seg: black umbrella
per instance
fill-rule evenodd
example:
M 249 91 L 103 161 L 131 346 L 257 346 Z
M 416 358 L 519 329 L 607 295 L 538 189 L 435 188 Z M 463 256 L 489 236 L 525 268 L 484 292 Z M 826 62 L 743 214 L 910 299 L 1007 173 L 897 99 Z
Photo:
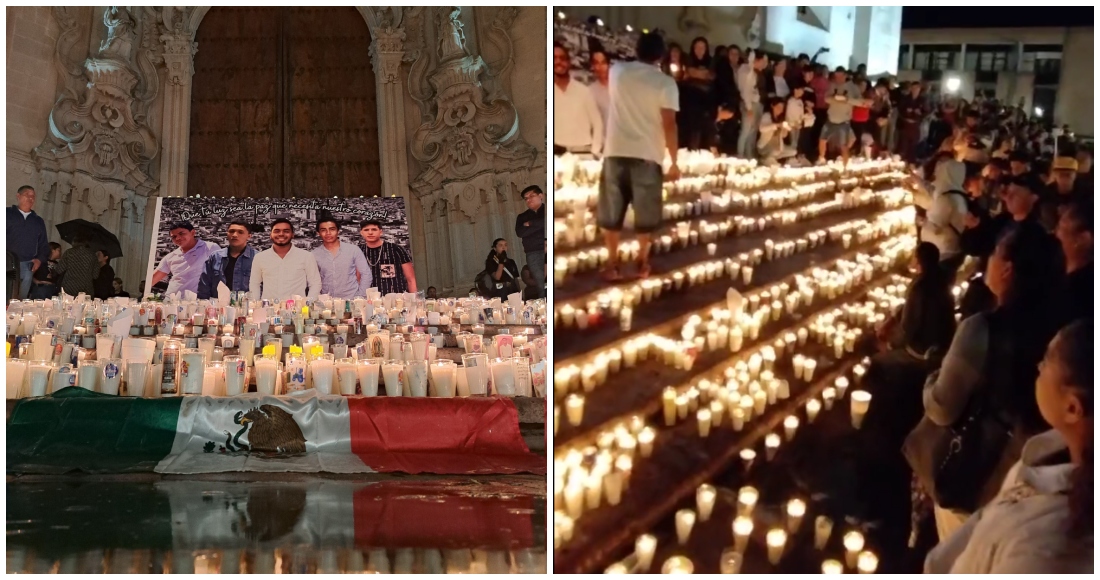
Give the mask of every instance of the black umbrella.
M 56 227 L 62 239 L 71 244 L 77 239 L 82 239 L 88 243 L 90 247 L 103 251 L 111 258 L 123 257 L 121 246 L 117 236 L 109 231 L 100 224 L 82 219 L 75 219 L 57 225 Z

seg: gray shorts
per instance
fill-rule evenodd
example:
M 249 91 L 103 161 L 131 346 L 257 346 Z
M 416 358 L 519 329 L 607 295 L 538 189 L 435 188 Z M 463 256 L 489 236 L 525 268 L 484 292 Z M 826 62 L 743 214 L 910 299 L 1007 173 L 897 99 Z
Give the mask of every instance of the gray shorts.
M 597 209 L 597 223 L 603 230 L 618 231 L 622 229 L 628 205 L 633 207 L 635 231 L 641 233 L 648 233 L 657 229 L 662 221 L 662 199 L 663 173 L 660 165 L 652 161 L 635 158 L 615 157 L 606 157 L 603 162 Z
M 854 133 L 850 123 L 838 123 L 826 122 L 823 127 L 820 139 L 830 141 L 839 146 L 847 146 L 849 142 L 854 139 Z

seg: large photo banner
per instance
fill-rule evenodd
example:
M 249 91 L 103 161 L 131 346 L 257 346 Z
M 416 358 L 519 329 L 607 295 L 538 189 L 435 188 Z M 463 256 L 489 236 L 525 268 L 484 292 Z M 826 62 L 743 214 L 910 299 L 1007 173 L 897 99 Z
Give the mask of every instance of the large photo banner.
M 352 244 L 365 251 L 365 242 L 360 233 L 360 225 L 367 220 L 376 220 L 382 224 L 382 240 L 401 246 L 411 257 L 410 234 L 404 199 L 400 197 L 322 198 L 245 199 L 211 198 L 158 198 L 154 221 L 154 231 L 145 280 L 147 284 L 152 280 L 155 269 L 168 254 L 177 248 L 171 239 L 170 230 L 172 224 L 182 221 L 190 222 L 194 227 L 195 238 L 223 247 L 227 246 L 227 230 L 230 223 L 239 220 L 249 224 L 252 233 L 248 244 L 258 251 L 266 250 L 272 246 L 270 235 L 272 222 L 279 218 L 288 219 L 294 226 L 294 245 L 309 252 L 323 243 L 316 229 L 318 215 L 332 215 L 339 223 L 341 243 Z M 168 281 L 163 281 L 155 289 L 146 288 L 146 292 L 163 293 Z

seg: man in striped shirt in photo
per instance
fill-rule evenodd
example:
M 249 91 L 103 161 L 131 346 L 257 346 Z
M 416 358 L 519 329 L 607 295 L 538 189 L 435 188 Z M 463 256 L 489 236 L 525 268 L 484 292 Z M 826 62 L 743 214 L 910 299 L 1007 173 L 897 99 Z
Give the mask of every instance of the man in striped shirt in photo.
M 415 272 L 408 252 L 397 244 L 382 240 L 382 224 L 376 220 L 368 220 L 362 223 L 360 231 L 366 246 L 365 252 L 367 263 L 370 268 L 374 286 L 383 294 L 413 292 L 417 291 Z

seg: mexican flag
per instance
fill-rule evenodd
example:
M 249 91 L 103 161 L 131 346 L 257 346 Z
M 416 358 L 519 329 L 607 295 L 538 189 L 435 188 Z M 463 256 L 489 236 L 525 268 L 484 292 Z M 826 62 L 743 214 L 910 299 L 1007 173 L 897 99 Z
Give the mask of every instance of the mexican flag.
M 8 473 L 60 473 L 78 471 L 101 473 L 149 472 L 185 474 L 241 471 L 359 473 L 378 472 L 433 473 L 444 474 L 545 473 L 545 459 L 529 452 L 520 434 L 517 410 L 509 398 L 433 398 L 317 396 L 277 397 L 253 394 L 234 397 L 183 397 L 148 399 L 109 396 L 70 386 L 47 397 L 22 400 L 13 411 L 7 427 Z

